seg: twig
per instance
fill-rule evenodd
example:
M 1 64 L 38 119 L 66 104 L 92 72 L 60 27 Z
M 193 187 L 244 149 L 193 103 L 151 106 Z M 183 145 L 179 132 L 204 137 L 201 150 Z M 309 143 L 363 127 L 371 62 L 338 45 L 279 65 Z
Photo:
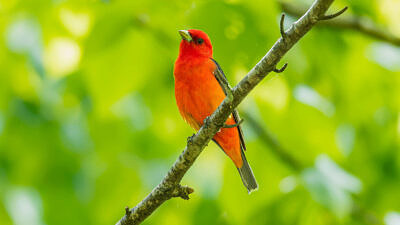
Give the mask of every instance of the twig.
M 345 12 L 348 8 L 347 6 L 345 7 L 341 10 L 336 13 L 328 15 L 326 15 L 320 18 L 320 20 L 329 20 L 334 18 L 337 17 Z
M 187 200 L 191 199 L 189 197 L 189 194 L 193 193 L 194 191 L 195 190 L 187 186 L 180 186 L 179 184 L 178 188 L 177 188 L 173 191 L 171 195 L 173 196 L 171 197 L 179 197 L 183 199 Z
M 286 39 L 286 34 L 284 26 L 285 15 L 286 14 L 282 13 L 280 21 L 280 30 L 281 36 L 284 42 Z
M 282 67 L 282 68 L 279 69 L 275 68 L 272 70 L 277 73 L 282 73 L 286 68 L 288 64 L 289 63 L 285 63 Z
M 270 149 L 280 160 L 282 162 L 289 167 L 295 171 L 298 172 L 302 171 L 305 167 L 298 161 L 290 155 L 288 150 L 284 148 L 276 138 L 266 129 L 264 125 L 259 123 L 254 117 L 247 113 L 240 113 L 245 117 L 247 122 L 246 122 L 253 131 L 258 135 L 260 139 L 266 146 L 270 147 Z
M 339 17 L 332 20 L 320 21 L 322 22 L 317 25 L 322 26 L 326 26 L 335 28 L 344 29 L 354 30 L 371 37 L 382 41 L 390 43 L 397 46 L 400 46 L 400 37 L 393 34 L 386 29 L 367 18 L 363 17 L 351 16 L 347 16 Z M 294 17 L 301 17 L 303 13 L 307 11 L 307 8 L 292 4 L 282 0 L 280 0 L 279 3 L 283 11 L 290 15 Z M 332 16 L 345 12 L 345 8 Z
M 287 40 L 285 42 L 280 38 L 267 53 L 232 90 L 232 96 L 227 96 L 217 109 L 195 135 L 188 142 L 186 148 L 180 155 L 159 185 L 156 186 L 147 197 L 140 202 L 137 206 L 132 209 L 130 214 L 123 217 L 117 224 L 120 225 L 131 225 L 138 224 L 144 220 L 164 202 L 169 199 L 176 196 L 177 188 L 180 188 L 180 181 L 202 151 L 218 130 L 222 127 L 229 116 L 233 111 L 243 100 L 255 86 L 273 70 L 281 59 L 292 47 L 296 43 L 314 26 L 325 13 L 334 0 L 316 0 L 309 9 L 299 20 L 294 23 L 286 33 Z
M 129 207 L 127 205 L 125 208 L 125 215 L 129 217 L 131 212 Z

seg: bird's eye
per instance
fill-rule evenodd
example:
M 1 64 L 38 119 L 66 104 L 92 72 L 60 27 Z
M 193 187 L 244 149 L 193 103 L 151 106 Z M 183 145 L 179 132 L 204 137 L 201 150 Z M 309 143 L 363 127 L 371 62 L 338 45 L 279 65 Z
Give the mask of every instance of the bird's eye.
M 201 44 L 205 41 L 201 38 L 198 38 L 197 41 L 198 44 Z

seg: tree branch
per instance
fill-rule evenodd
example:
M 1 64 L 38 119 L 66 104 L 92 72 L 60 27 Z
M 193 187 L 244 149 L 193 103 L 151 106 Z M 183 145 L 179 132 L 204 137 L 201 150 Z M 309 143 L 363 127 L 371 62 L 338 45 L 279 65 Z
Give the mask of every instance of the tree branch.
M 291 168 L 295 173 L 301 173 L 307 166 L 303 165 L 298 161 L 291 155 L 289 150 L 284 148 L 278 140 L 269 131 L 263 123 L 259 121 L 250 114 L 241 112 L 241 113 L 246 119 L 246 123 L 259 137 L 262 142 L 267 146 L 268 146 L 272 153 L 276 155 L 279 160 L 287 166 Z M 356 201 L 355 201 L 352 208 L 351 215 L 353 218 L 363 222 L 364 224 L 377 225 L 382 225 L 382 223 L 375 214 L 363 207 Z
M 368 18 L 352 16 L 343 16 L 345 17 L 340 17 L 333 20 L 322 21 L 319 25 L 324 26 L 343 29 L 355 30 L 361 33 L 381 41 L 387 42 L 400 47 L 400 37 L 393 34 L 386 29 L 376 24 Z M 283 11 L 290 15 L 294 17 L 300 17 L 308 8 L 298 6 L 284 1 L 279 1 L 279 5 L 280 4 Z
M 280 37 L 268 52 L 232 90 L 232 94 L 227 96 L 215 112 L 205 120 L 204 124 L 197 133 L 189 139 L 186 147 L 161 182 L 153 189 L 151 193 L 136 206 L 129 211 L 116 225 L 131 225 L 138 224 L 144 220 L 164 202 L 172 197 L 183 196 L 175 193 L 183 193 L 178 189 L 182 188 L 179 183 L 185 174 L 208 143 L 216 133 L 224 124 L 228 117 L 232 112 L 243 100 L 249 93 L 265 76 L 276 68 L 276 65 L 292 46 L 296 43 L 322 18 L 329 7 L 334 0 L 316 0 L 312 5 L 310 9 L 285 32 L 285 41 Z M 190 194 L 193 189 L 188 189 L 184 193 Z
M 280 160 L 282 162 L 293 170 L 293 171 L 298 172 L 302 171 L 305 167 L 301 162 L 292 157 L 288 150 L 283 147 L 280 143 L 274 136 L 274 135 L 270 133 L 268 129 L 266 128 L 250 114 L 243 112 L 240 113 L 246 118 L 246 124 L 258 135 L 260 139 L 264 144 L 270 148 L 270 149 Z

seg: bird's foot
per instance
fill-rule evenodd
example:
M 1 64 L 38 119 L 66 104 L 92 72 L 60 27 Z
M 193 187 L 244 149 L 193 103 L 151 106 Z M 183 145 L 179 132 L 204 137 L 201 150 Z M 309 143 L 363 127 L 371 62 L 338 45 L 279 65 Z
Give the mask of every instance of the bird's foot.
M 194 143 L 193 142 L 193 139 L 195 135 L 194 133 L 193 135 L 188 137 L 187 139 L 187 143 L 190 144 Z
M 223 128 L 234 128 L 239 126 L 244 120 L 242 118 L 240 121 L 236 123 L 231 125 L 225 124 L 224 123 Z
M 210 121 L 210 116 L 208 116 L 203 120 L 203 124 L 207 126 L 209 125 Z

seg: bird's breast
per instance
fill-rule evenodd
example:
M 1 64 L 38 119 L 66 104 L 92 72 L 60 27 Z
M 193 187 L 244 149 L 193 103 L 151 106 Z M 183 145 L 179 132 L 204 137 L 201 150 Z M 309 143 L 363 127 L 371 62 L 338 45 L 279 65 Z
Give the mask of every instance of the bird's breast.
M 174 73 L 175 77 L 175 95 L 179 110 L 186 121 L 194 127 L 191 123 L 190 120 L 196 121 L 197 125 L 202 125 L 204 120 L 207 116 L 211 115 L 223 100 L 225 96 L 218 82 L 212 73 L 216 68 L 212 61 L 209 58 L 207 61 L 194 63 L 190 62 L 179 65 L 177 61 Z

